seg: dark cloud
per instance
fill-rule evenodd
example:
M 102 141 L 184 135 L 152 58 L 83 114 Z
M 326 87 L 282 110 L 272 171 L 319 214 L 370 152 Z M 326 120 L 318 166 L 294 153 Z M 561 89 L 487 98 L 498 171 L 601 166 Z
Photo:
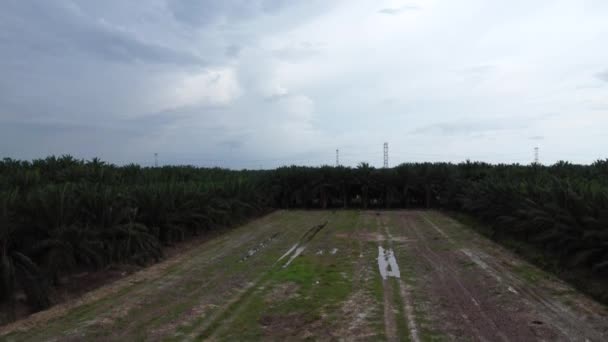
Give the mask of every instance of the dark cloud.
M 41 57 L 50 56 L 65 58 L 72 53 L 85 53 L 104 60 L 123 62 L 139 62 L 181 64 L 202 64 L 201 58 L 189 52 L 181 51 L 143 40 L 132 32 L 112 24 L 100 18 L 91 17 L 71 2 L 34 1 L 13 1 L 3 2 L 3 8 L 0 14 L 0 28 L 3 33 L 0 36 L 0 42 L 3 46 L 0 56 L 6 59 L 33 56 Z
M 400 7 L 394 8 L 385 8 L 378 11 L 378 13 L 388 15 L 397 15 L 403 13 L 403 12 L 420 10 L 421 9 L 419 6 L 413 5 L 405 5 Z
M 76 36 L 74 40 L 76 46 L 88 52 L 109 60 L 128 62 L 142 61 L 155 63 L 188 64 L 202 64 L 203 60 L 197 56 L 186 52 L 178 51 L 158 45 L 144 42 L 129 34 L 109 27 L 102 29 L 98 27 L 92 29 L 88 32 L 84 32 L 80 35 Z
M 232 45 L 227 46 L 225 50 L 225 55 L 228 57 L 232 58 L 237 57 L 240 55 L 242 48 L 241 46 L 234 44 L 230 44 Z
M 608 82 L 608 70 L 601 72 L 596 75 L 596 77 L 603 81 Z
M 165 159 L 179 151 L 185 151 L 184 146 L 193 146 L 199 143 L 203 146 L 214 145 L 213 141 L 230 134 L 224 126 L 213 121 L 204 120 L 203 124 L 197 124 L 196 118 L 205 117 L 210 118 L 217 117 L 218 110 L 213 108 L 193 107 L 153 113 L 134 118 L 115 118 L 104 123 L 98 122 L 87 123 L 62 121 L 54 119 L 44 120 L 0 120 L 0 146 L 11 146 L 11 148 L 0 152 L 0 157 L 10 157 L 22 159 L 42 158 L 48 155 L 58 155 L 69 154 L 79 158 L 89 159 L 95 157 L 99 157 L 119 163 L 149 163 L 154 152 L 160 152 Z M 222 151 L 237 147 L 232 145 L 225 144 L 220 146 Z M 178 146 L 166 145 L 167 140 Z M 177 158 L 170 162 L 181 163 Z M 149 160 L 145 157 L 150 156 Z
M 492 146 L 479 143 L 479 137 L 513 149 L 530 145 L 547 133 L 543 144 L 553 143 L 554 136 L 576 131 L 584 141 L 602 127 L 606 107 L 596 90 L 572 95 L 569 85 L 577 86 L 577 78 L 561 80 L 561 70 L 570 64 L 567 46 L 577 38 L 564 35 L 564 43 L 549 39 L 551 30 L 564 28 L 540 15 L 529 23 L 550 26 L 517 48 L 522 55 L 512 56 L 514 40 L 510 33 L 531 28 L 518 22 L 522 7 L 489 6 L 441 4 L 427 9 L 422 2 L 402 1 L 409 6 L 371 7 L 371 12 L 398 25 L 402 17 L 429 11 L 429 23 L 404 35 L 399 27 L 389 32 L 377 27 L 359 27 L 366 34 L 360 37 L 347 30 L 335 30 L 335 25 L 364 25 L 350 2 L 318 0 L 157 0 L 135 1 L 111 0 L 1 0 L 0 15 L 0 154 L 23 158 L 68 153 L 87 158 L 95 156 L 112 161 L 153 162 L 153 152 L 159 152 L 161 163 L 213 163 L 228 159 L 246 161 L 289 156 L 276 161 L 277 166 L 305 151 L 316 151 L 303 163 L 327 157 L 328 146 L 353 146 L 350 151 L 391 141 L 392 147 L 416 145 L 427 138 L 436 142 L 427 147 L 443 154 L 445 142 L 462 141 L 462 149 L 483 150 Z M 589 74 L 589 88 L 608 85 L 608 68 L 589 71 L 583 69 L 571 75 Z M 537 51 L 558 51 L 538 73 L 528 68 L 538 58 Z M 528 112 L 554 111 L 556 116 L 535 116 Z M 470 22 L 470 13 L 480 13 L 481 21 Z M 374 54 L 361 58 L 367 47 L 374 47 Z M 498 19 L 501 30 L 487 30 Z M 580 66 L 594 62 L 581 56 Z M 413 53 L 407 53 L 409 46 L 422 46 Z M 587 145 L 602 146 L 599 137 Z M 593 46 L 581 46 L 581 51 L 592 51 Z M 454 31 L 452 35 L 436 35 L 447 30 Z M 422 45 L 431 36 L 434 44 Z M 566 130 L 580 124 L 581 130 Z M 491 118 L 512 113 L 511 117 Z M 442 13 L 455 14 L 446 19 Z
M 217 146 L 222 147 L 226 147 L 230 149 L 238 149 L 244 146 L 246 142 L 246 137 L 238 137 L 240 138 L 230 139 L 224 140 L 217 144 Z
M 240 21 L 252 19 L 257 16 L 264 14 L 274 14 L 280 11 L 287 6 L 290 2 L 286 0 L 224 0 L 220 1 L 184 0 L 168 0 L 168 7 L 175 19 L 185 24 L 197 26 L 206 26 L 218 23 L 237 23 Z
M 275 14 L 282 10 L 288 6 L 292 0 L 261 0 L 260 5 L 261 9 L 266 13 L 271 14 Z
M 11 157 L 19 159 L 44 158 L 49 155 L 59 155 L 68 154 L 87 159 L 97 157 L 117 159 L 125 148 L 136 137 L 130 129 L 121 127 L 115 128 L 66 123 L 51 122 L 47 123 L 39 122 L 1 122 L 0 127 L 0 146 L 12 146 L 10 150 L 2 152 L 2 157 Z M 28 139 L 22 139 L 25 135 Z M 19 140 L 19 144 L 13 143 Z

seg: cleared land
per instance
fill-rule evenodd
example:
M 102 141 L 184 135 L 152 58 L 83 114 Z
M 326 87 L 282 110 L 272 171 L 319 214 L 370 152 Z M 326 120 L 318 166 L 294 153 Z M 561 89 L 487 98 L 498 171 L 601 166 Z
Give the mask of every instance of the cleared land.
M 124 341 L 147 340 L 287 340 L 308 338 L 314 340 L 455 340 L 516 341 L 541 340 L 608 341 L 608 310 L 445 215 L 434 211 L 278 211 L 203 244 L 171 259 L 88 294 L 76 302 L 58 306 L 6 327 L 0 328 L 0 339 L 12 341 L 37 340 L 109 340 Z

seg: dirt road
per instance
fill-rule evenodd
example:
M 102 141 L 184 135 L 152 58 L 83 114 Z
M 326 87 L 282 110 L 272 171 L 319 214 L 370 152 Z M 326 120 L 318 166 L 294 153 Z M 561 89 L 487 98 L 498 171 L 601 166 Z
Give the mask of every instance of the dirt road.
M 452 219 L 436 211 L 278 211 L 157 265 L 88 294 L 76 302 L 61 305 L 11 325 L 0 328 L 0 340 L 17 341 L 49 341 L 220 340 L 360 340 L 417 341 L 440 340 L 501 341 L 608 341 L 608 310 Z

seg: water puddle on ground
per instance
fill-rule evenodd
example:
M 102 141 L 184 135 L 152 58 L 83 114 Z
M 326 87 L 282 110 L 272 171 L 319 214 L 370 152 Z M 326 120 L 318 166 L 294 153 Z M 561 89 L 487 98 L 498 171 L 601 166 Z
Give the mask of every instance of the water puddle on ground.
M 300 239 L 297 243 L 296 243 L 284 254 L 275 262 L 275 264 L 291 254 L 290 259 L 281 267 L 285 268 L 297 257 L 303 252 L 307 245 L 318 232 L 326 226 L 328 222 L 324 222 L 324 223 L 314 226 L 308 230 L 306 232 Z M 316 254 L 321 254 L 324 252 L 321 250 Z
M 285 253 L 277 260 L 277 262 L 280 261 L 289 255 L 298 247 L 299 243 L 296 243 Z
M 291 262 L 296 258 L 305 250 L 306 246 L 300 246 L 299 243 L 296 243 L 284 254 L 275 262 L 278 262 L 290 255 L 291 255 L 287 262 L 281 267 L 284 268 L 288 267 Z
M 243 262 L 255 255 L 256 253 L 264 248 L 274 240 L 279 234 L 280 233 L 276 233 L 261 242 L 256 246 L 248 250 L 246 254 L 238 261 Z
M 400 278 L 400 271 L 395 258 L 393 250 L 389 248 L 385 250 L 382 246 L 378 246 L 378 264 L 380 273 L 383 279 L 390 277 Z
M 302 246 L 297 248 L 293 254 L 287 262 L 287 263 L 284 264 L 283 267 L 284 268 L 288 267 L 291 262 L 303 252 L 306 247 L 304 246 Z

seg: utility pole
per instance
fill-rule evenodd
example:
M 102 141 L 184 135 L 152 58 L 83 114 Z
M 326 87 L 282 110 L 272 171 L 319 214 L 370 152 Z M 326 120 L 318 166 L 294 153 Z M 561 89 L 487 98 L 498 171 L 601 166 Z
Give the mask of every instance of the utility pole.
M 154 156 L 155 160 L 154 164 L 157 169 L 158 165 L 158 153 L 154 153 Z
M 388 144 L 386 141 L 384 144 L 384 168 L 388 168 Z
M 539 163 L 539 147 L 535 147 L 534 150 L 534 164 L 538 165 Z
M 339 167 L 340 163 L 339 162 L 339 149 L 336 149 L 336 167 Z

